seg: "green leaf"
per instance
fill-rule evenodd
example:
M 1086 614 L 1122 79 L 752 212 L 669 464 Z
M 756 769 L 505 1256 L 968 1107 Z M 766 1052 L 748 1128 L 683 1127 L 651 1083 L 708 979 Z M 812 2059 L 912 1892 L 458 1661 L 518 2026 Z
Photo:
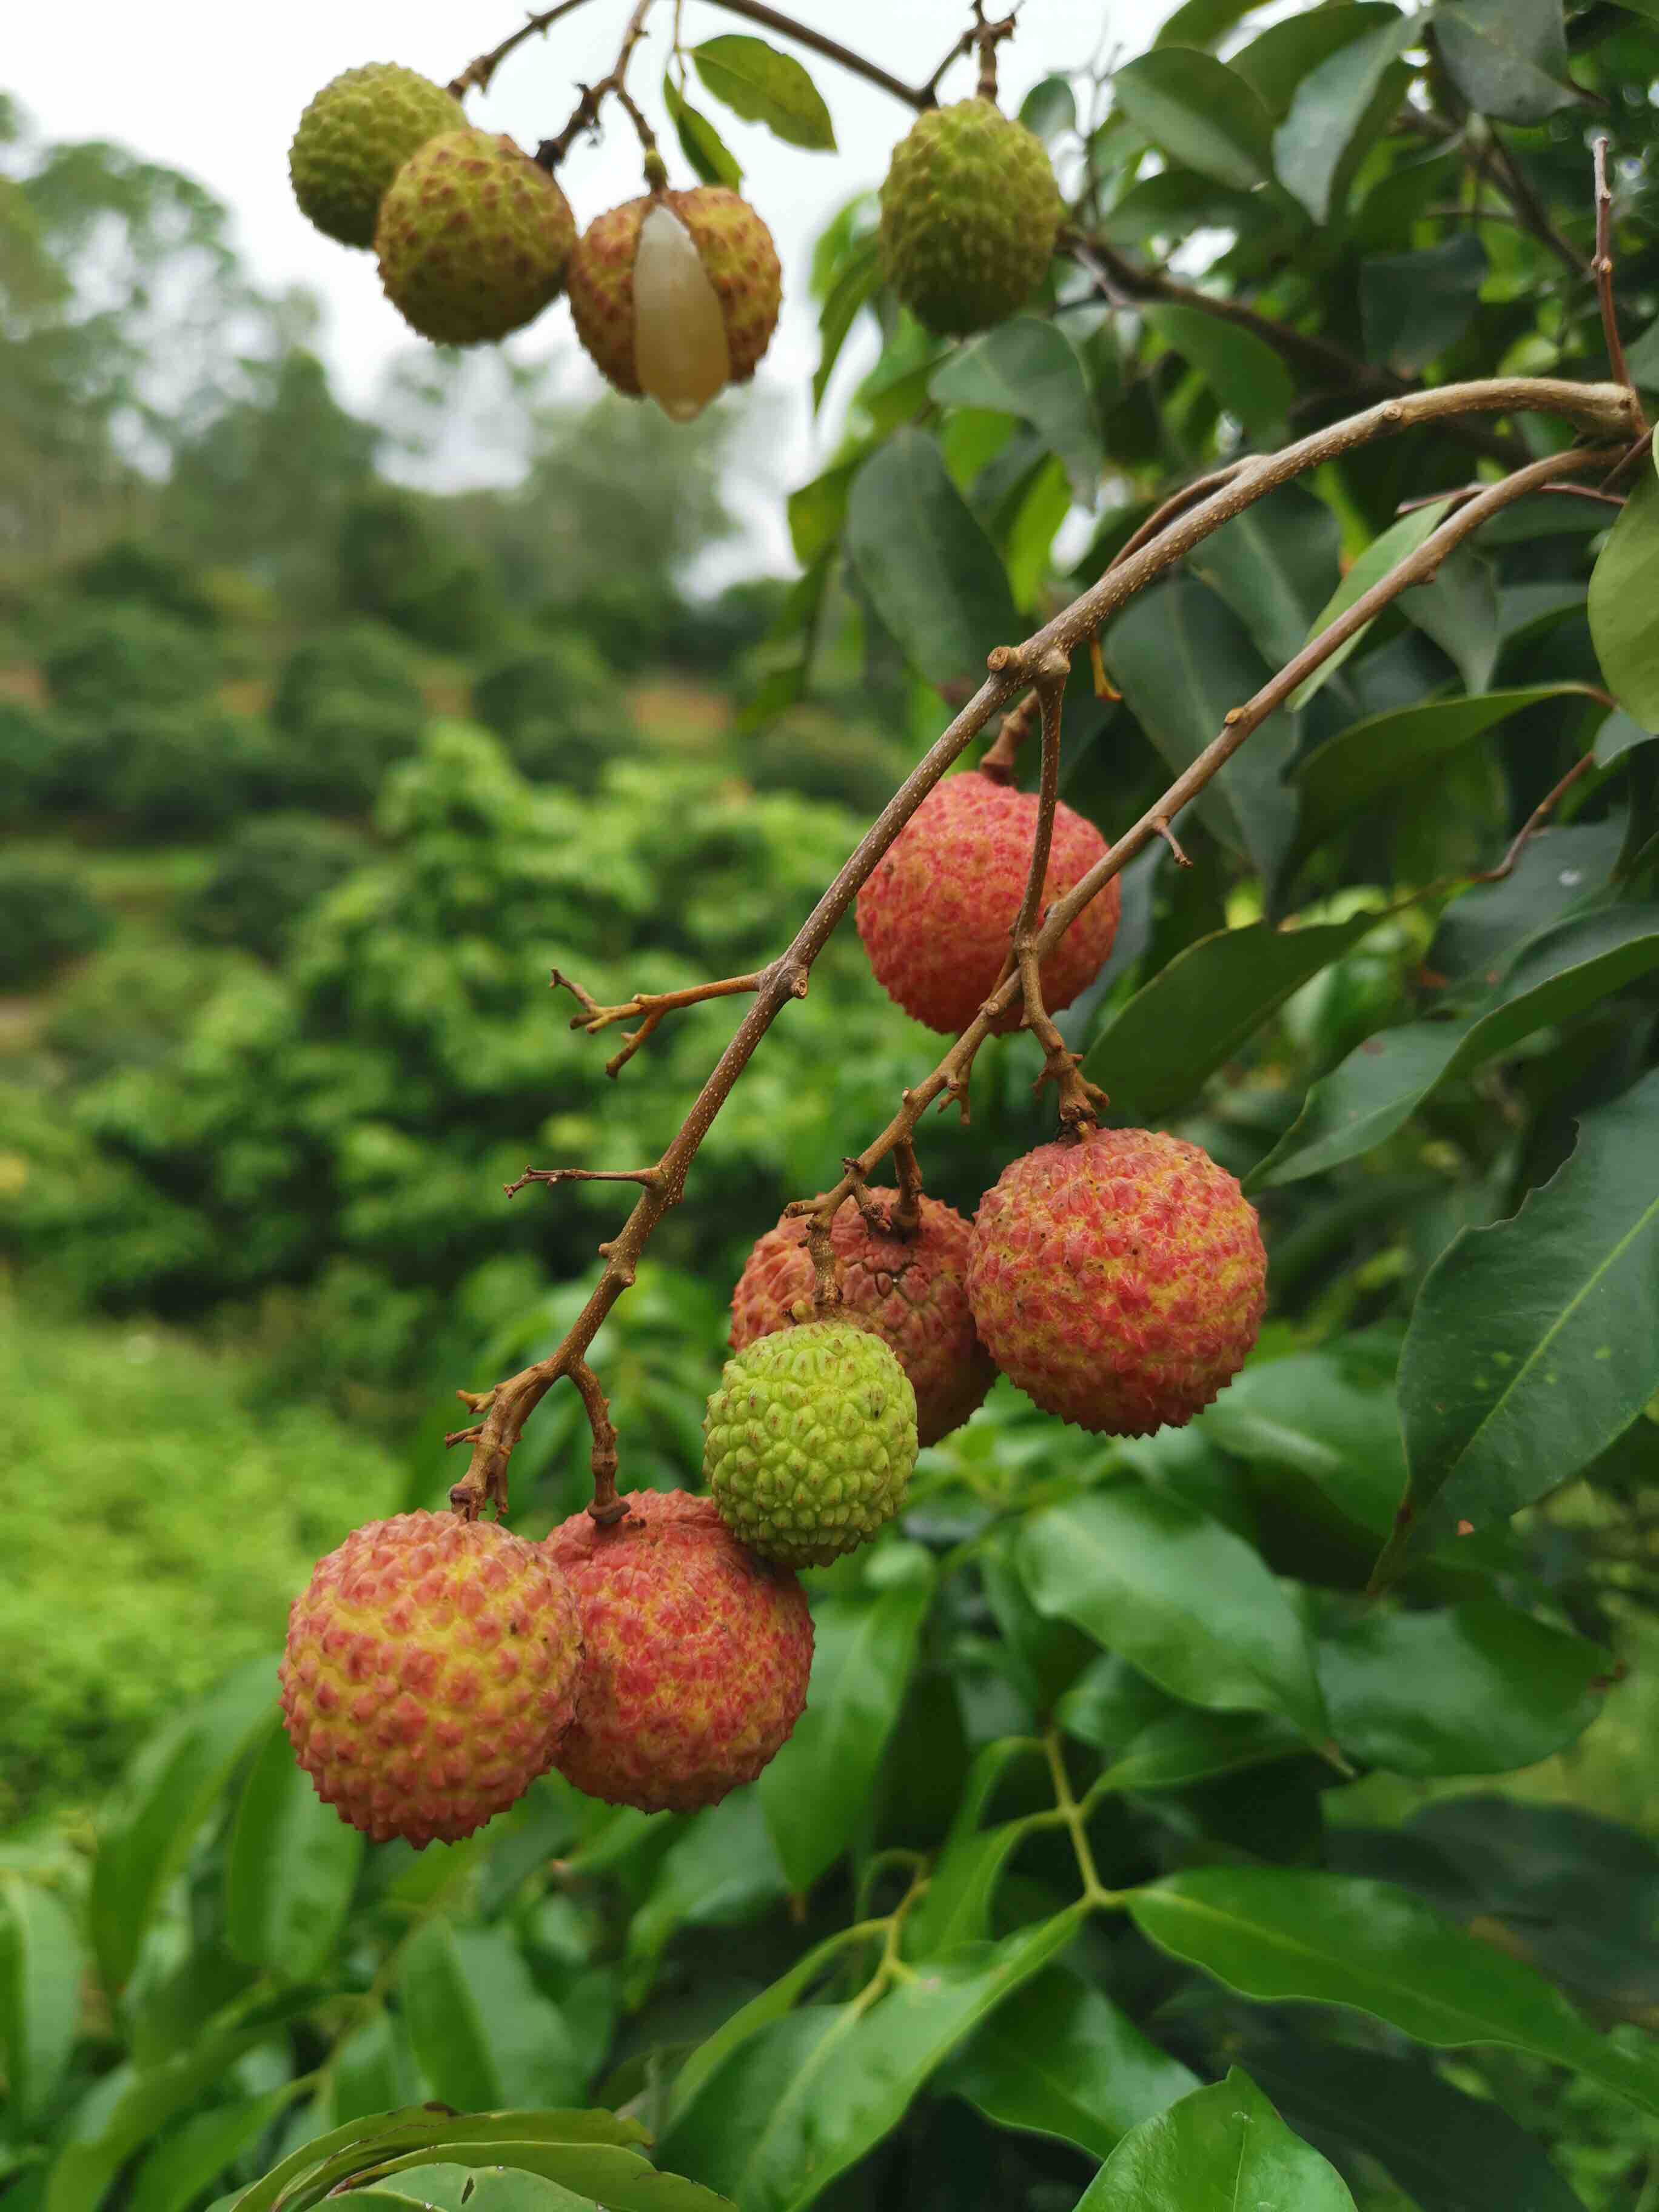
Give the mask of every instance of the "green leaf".
M 1598 729 L 1594 747 L 1595 762 L 1600 768 L 1608 766 L 1634 747 L 1650 741 L 1650 734 L 1621 709 L 1616 709 L 1608 714 Z
M 55 1894 L 17 1875 L 0 1873 L 0 2065 L 6 2081 L 7 2106 L 18 2133 L 26 2132 L 50 2106 L 67 2071 L 77 2033 L 85 1959 L 84 1947 L 74 1919 Z
M 784 1895 L 785 1882 L 757 1794 L 745 1789 L 691 1820 L 665 1855 L 646 1895 L 629 1919 L 624 1962 L 628 1973 L 627 2002 L 637 2005 L 649 1991 L 656 1960 L 681 1926 L 719 1927 L 757 1917 Z
M 1340 526 L 1331 508 L 1303 487 L 1291 483 L 1253 503 L 1202 541 L 1186 558 L 1189 572 L 1216 592 L 1243 622 L 1268 665 L 1283 665 L 1300 650 L 1314 617 L 1337 584 Z
M 1659 1386 L 1659 1073 L 1650 1073 L 1622 1097 L 1585 1115 L 1576 1151 L 1549 1182 L 1531 1191 L 1514 1218 L 1458 1236 L 1427 1275 L 1413 1314 L 1401 1367 L 1401 1414 L 1407 1450 L 1411 1537 L 1465 1519 L 1480 1528 L 1505 1517 L 1571 1477 L 1626 1428 Z M 1407 1547 L 1404 1535 L 1390 1547 L 1389 1567 Z
M 1114 679 L 1148 737 L 1171 770 L 1184 771 L 1219 732 L 1226 714 L 1258 690 L 1269 673 L 1237 617 L 1212 592 L 1183 580 L 1136 597 L 1111 628 L 1106 653 Z M 1249 858 L 1271 884 L 1295 839 L 1297 799 L 1281 779 L 1295 746 L 1295 726 L 1287 714 L 1277 712 L 1264 722 L 1194 802 L 1199 817 L 1221 842 Z
M 1577 1738 L 1597 1715 L 1597 1685 L 1610 1680 L 1611 1654 L 1583 1638 L 1548 1626 L 1492 1597 L 1480 1597 L 1440 1611 L 1387 1613 L 1374 1609 L 1349 1621 L 1318 1645 L 1318 1668 L 1336 1740 L 1357 1761 L 1415 1777 L 1494 1773 L 1532 1765 Z
M 1297 1122 L 1246 1181 L 1246 1188 L 1273 1187 L 1316 1174 L 1367 1152 L 1392 1135 L 1442 1084 L 1509 1051 L 1538 1029 L 1565 1018 L 1659 965 L 1659 908 L 1630 905 L 1576 918 L 1545 933 L 1527 945 L 1482 1011 L 1454 1018 L 1405 1024 L 1370 1038 L 1311 1091 Z
M 1273 1761 L 1306 1748 L 1300 1735 L 1273 1715 L 1206 1712 L 1199 1710 L 1176 1710 L 1148 1723 L 1105 1769 L 1097 1786 L 1128 1793 L 1177 1788 Z
M 1435 35 L 1440 55 L 1452 80 L 1472 107 L 1495 119 L 1523 124 L 1541 122 L 1573 102 L 1561 0 L 1443 0 L 1435 13 Z
M 1078 130 L 1078 122 L 1075 95 L 1069 78 L 1063 75 L 1053 75 L 1039 80 L 1022 101 L 1018 119 L 1044 142 L 1051 142 Z
M 568 2149 L 574 2156 L 608 2148 L 624 2148 L 647 2140 L 647 2131 L 637 2123 L 604 2111 L 541 2111 L 465 2114 L 437 2112 L 425 2105 L 359 2119 L 305 2143 L 228 2202 L 240 2212 L 304 2212 L 340 2184 L 411 2153 L 429 2163 L 463 2163 L 462 2154 L 481 2145 L 494 2148 L 507 2139 L 518 2148 Z M 706 2197 L 698 2197 L 704 2212 L 714 2212 Z
M 1279 179 L 1316 222 L 1324 223 L 1330 214 L 1338 179 L 1345 165 L 1395 103 L 1407 76 L 1399 58 L 1422 34 L 1420 24 L 1401 17 L 1344 46 L 1310 71 L 1299 82 L 1287 114 L 1272 137 L 1273 162 Z
M 294 2099 L 297 2085 L 290 2083 L 268 2093 L 192 2116 L 152 2148 L 138 2168 L 128 2203 L 131 2212 L 185 2212 L 222 2173 L 259 2141 L 276 2118 Z
M 800 1998 L 848 1948 L 847 1932 L 843 1930 L 812 1948 L 771 1984 L 728 2017 L 715 2032 L 694 2048 L 675 2077 L 665 2107 L 668 2123 L 676 2120 L 688 2108 L 707 2081 L 743 2043 L 790 2014 Z
M 1360 309 L 1367 361 L 1386 364 L 1397 376 L 1413 377 L 1451 347 L 1465 333 L 1477 312 L 1488 265 L 1486 251 L 1476 231 L 1462 229 L 1446 243 L 1418 252 L 1367 257 L 1359 265 Z
M 1365 912 L 1343 922 L 1281 931 L 1263 921 L 1216 933 L 1185 948 L 1112 1016 L 1087 1053 L 1085 1075 L 1105 1088 L 1117 1109 L 1157 1123 L 1183 1105 L 1310 978 L 1344 955 L 1378 924 L 1379 916 Z
M 605 2212 L 734 2212 L 726 2200 L 678 2175 L 659 2171 L 635 2151 L 612 2147 L 544 2143 L 507 2136 L 465 2144 L 445 2143 L 443 2162 L 540 2177 L 558 2185 L 562 2201 L 587 2206 L 601 2201 Z M 371 2166 L 365 2172 L 374 2179 L 392 2177 L 429 2165 L 430 2154 L 422 2149 Z M 498 2127 L 537 2116 L 505 2113 L 493 2116 Z M 294 2209 L 317 2201 L 309 2188 Z
M 1295 398 L 1294 382 L 1279 351 L 1251 331 L 1186 304 L 1148 304 L 1139 309 L 1146 325 L 1206 380 L 1222 407 L 1236 417 L 1249 437 L 1262 438 L 1283 421 Z
M 141 1754 L 100 1842 L 91 1886 L 89 1917 L 94 1944 L 106 1987 L 115 1992 L 125 1984 L 165 1889 L 181 1867 L 209 1809 L 254 1735 L 262 1734 L 276 1702 L 276 1665 L 271 1658 L 260 1658 L 237 1670 L 216 1692 Z
M 1629 716 L 1647 733 L 1659 732 L 1659 627 L 1652 619 L 1652 609 L 1659 599 L 1659 480 L 1644 469 L 1617 517 L 1596 560 L 1589 585 L 1589 616 L 1593 642 L 1606 683 Z
M 1586 687 L 1572 682 L 1433 702 L 1369 718 L 1340 731 L 1298 760 L 1289 773 L 1303 793 L 1298 849 L 1310 852 L 1352 816 L 1369 811 L 1391 789 L 1407 785 L 1429 768 L 1517 713 L 1551 699 L 1585 696 Z
M 1094 504 L 1104 462 L 1103 445 L 1081 356 L 1073 343 L 1054 322 L 1022 315 L 1003 324 L 949 356 L 932 374 L 928 389 L 937 401 L 1013 415 L 1029 422 L 1062 464 L 1077 499 L 1087 507 Z
M 825 1600 L 815 1611 L 817 1642 L 806 1709 L 784 1748 L 765 1770 L 757 1785 L 766 1821 L 790 1887 L 803 1893 L 836 1861 L 854 1833 L 888 1737 L 897 1719 L 934 1589 L 931 1562 L 917 1550 L 915 1572 L 896 1585 L 870 1595 Z
M 742 184 L 742 167 L 723 142 L 712 122 L 687 101 L 670 75 L 665 73 L 662 83 L 662 97 L 686 160 L 702 183 L 721 185 L 735 190 Z
M 347 1913 L 363 1853 L 364 1838 L 318 1798 L 309 1777 L 298 1766 L 284 1730 L 276 1724 L 255 1759 L 240 1798 L 225 1875 L 225 1942 L 243 1962 L 301 1980 L 322 1970 Z
M 1384 1372 L 1362 1364 L 1362 1338 L 1286 1358 L 1251 1363 L 1194 1423 L 1194 1431 L 1245 1462 L 1292 1471 L 1313 1482 L 1356 1532 L 1383 1533 L 1390 1527 L 1405 1476 L 1391 1358 Z
M 1272 2212 L 1353 2212 L 1353 2199 L 1340 2175 L 1319 2153 L 1295 2135 L 1245 2073 L 1233 2067 L 1224 2081 L 1194 2089 L 1166 2112 L 1142 2123 L 1117 2147 L 1078 2204 L 1077 2212 L 1243 2212 L 1244 2208 L 1272 2208 Z
M 1510 2045 L 1577 2069 L 1650 2112 L 1659 2112 L 1659 2066 L 1609 2043 L 1589 2027 L 1564 1996 L 1533 1969 L 1449 1921 L 1407 1893 L 1385 1883 L 1351 1876 L 1282 1869 L 1213 1867 L 1186 1870 L 1129 1893 L 1127 1908 L 1148 1939 L 1250 1997 L 1267 2002 L 1296 1999 L 1348 2006 L 1370 2014 L 1422 2043 L 1449 2047 L 1487 2043 Z
M 428 1920 L 409 1942 L 399 1962 L 398 1987 L 402 2014 L 421 2071 L 434 2095 L 458 2108 L 485 2112 L 517 2102 L 554 2101 L 582 2094 L 586 2073 L 560 2012 L 537 1990 L 516 1943 L 503 1929 L 456 1929 L 441 1916 Z
M 1331 56 L 1360 39 L 1397 27 L 1401 19 L 1398 9 L 1380 0 L 1356 0 L 1356 4 L 1330 4 L 1287 17 L 1258 33 L 1249 44 L 1231 56 L 1228 64 L 1251 84 L 1277 123 L 1284 121 L 1300 82 Z
M 1153 41 L 1154 46 L 1181 46 L 1206 48 L 1220 40 L 1259 3 L 1259 0 L 1185 0 L 1158 31 Z
M 1244 191 L 1266 180 L 1271 174 L 1271 118 L 1251 88 L 1218 59 L 1195 48 L 1159 46 L 1117 70 L 1112 80 L 1115 104 L 1164 155 L 1217 182 Z
M 1469 693 L 1484 693 L 1495 669 L 1501 647 L 1499 595 L 1492 564 L 1467 547 L 1456 550 L 1443 562 L 1434 579 L 1404 593 L 1398 605 L 1405 617 L 1439 645 L 1457 667 Z
M 1180 1699 L 1212 1710 L 1278 1712 L 1316 1742 L 1328 1739 L 1329 1729 L 1305 1632 L 1294 1608 L 1253 1547 L 1176 1496 L 1124 1483 L 1040 1513 L 1028 1521 L 1019 1539 L 1018 1562 L 1038 1609 L 1069 1619 Z
M 1441 500 L 1406 514 L 1383 532 L 1354 561 L 1336 590 L 1310 626 L 1306 643 L 1320 634 L 1425 542 L 1451 507 L 1450 500 Z M 1288 702 L 1292 710 L 1301 710 L 1351 654 L 1372 627 L 1368 623 L 1337 649 L 1296 689 Z
M 366 2204 L 374 2212 L 402 2212 L 411 2205 L 419 2212 L 595 2212 L 593 2199 L 577 2196 L 557 2183 L 520 2169 L 487 2167 L 481 2170 L 441 2163 L 400 2168 L 395 2181 L 375 2187 L 357 2187 L 351 2191 L 354 2209 Z
M 1046 1969 L 1006 2002 L 951 2063 L 935 2086 L 974 2105 L 994 2124 L 1064 2141 L 1103 2159 L 1133 2127 L 1162 2112 L 1198 2084 L 1187 2066 L 1155 2045 L 1102 1992 L 1080 1976 L 1058 1965 Z
M 763 123 L 787 144 L 811 150 L 836 150 L 836 140 L 830 114 L 808 72 L 799 61 L 756 37 L 725 33 L 691 49 L 691 58 L 707 89 L 744 119 Z
M 987 654 L 998 644 L 1012 642 L 1023 634 L 1001 560 L 949 477 L 935 441 L 918 428 L 899 430 L 864 464 L 853 482 L 848 503 L 846 538 L 848 555 L 883 624 L 921 676 L 950 696 L 969 696 L 984 679 Z
M 996 1945 L 973 1945 L 904 1980 L 868 2010 L 855 2004 L 815 2007 L 790 2014 L 742 2044 L 711 2076 L 666 2130 L 659 2150 L 665 2163 L 726 2193 L 746 2212 L 800 2212 L 896 2126 L 930 2075 L 1002 2002 L 1070 1943 L 1082 1923 L 1083 1907 L 1019 1930 Z
M 824 300 L 820 313 L 820 359 L 812 380 L 812 404 L 816 414 L 846 340 L 860 313 L 881 289 L 882 270 L 878 234 L 872 231 L 853 245 Z M 856 464 L 846 464 L 849 476 Z
M 975 1755 L 951 1827 L 935 1862 L 926 1893 L 906 1924 L 907 1948 L 915 1956 L 926 1957 L 988 1936 L 991 1903 L 1006 1864 L 1029 1830 L 1027 1822 L 1018 1819 L 988 1830 L 979 1825 L 1006 1769 L 1039 1749 L 1034 1739 L 1011 1736 L 983 1744 Z

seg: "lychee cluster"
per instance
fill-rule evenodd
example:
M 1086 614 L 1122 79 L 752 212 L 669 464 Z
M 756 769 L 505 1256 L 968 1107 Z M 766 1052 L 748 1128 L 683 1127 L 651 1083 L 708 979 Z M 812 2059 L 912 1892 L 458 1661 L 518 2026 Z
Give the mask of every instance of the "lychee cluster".
M 290 150 L 290 178 L 301 210 L 331 238 L 374 251 L 386 296 L 417 332 L 436 343 L 470 345 L 500 339 L 527 325 L 568 288 L 580 337 L 609 381 L 625 393 L 652 396 L 675 421 L 690 420 L 728 385 L 750 380 L 775 328 L 781 289 L 779 262 L 765 223 L 737 194 L 717 186 L 671 192 L 653 155 L 653 189 L 596 220 L 579 242 L 574 216 L 550 172 L 507 137 L 470 128 L 458 99 L 430 81 L 393 64 L 350 69 L 323 88 L 304 111 Z

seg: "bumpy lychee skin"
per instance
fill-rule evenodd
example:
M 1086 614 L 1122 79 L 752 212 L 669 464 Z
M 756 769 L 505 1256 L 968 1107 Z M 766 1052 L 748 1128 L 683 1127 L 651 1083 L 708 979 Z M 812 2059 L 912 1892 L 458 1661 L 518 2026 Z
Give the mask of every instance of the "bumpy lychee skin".
M 560 1574 L 539 1547 L 492 1523 L 464 1522 L 454 1515 L 414 1512 L 365 1525 L 318 1564 L 307 1589 L 294 1602 L 280 1676 L 283 1717 L 297 1757 L 324 1802 L 378 1842 L 398 1836 L 415 1844 L 465 1838 L 516 1800 L 546 1767 L 572 1719 L 581 1642 L 576 1601 Z
M 428 138 L 465 127 L 465 114 L 459 100 L 433 82 L 398 64 L 378 64 L 348 70 L 321 88 L 303 112 L 289 150 L 290 180 L 300 210 L 319 230 L 345 245 L 366 248 L 373 243 L 380 203 L 400 167 Z
M 917 1449 L 916 1402 L 910 1382 L 890 1346 L 870 1331 L 842 1321 L 811 1322 L 758 1339 L 728 1361 L 705 1415 L 704 1480 L 725 1521 L 746 1545 L 790 1566 L 826 1564 L 868 1540 L 902 1506 Z
M 842 1299 L 836 1317 L 873 1332 L 894 1351 L 915 1391 L 919 1443 L 930 1446 L 965 1422 L 986 1395 L 996 1370 L 975 1334 L 965 1288 L 971 1224 L 947 1204 L 923 1196 L 916 1229 L 908 1237 L 888 1226 L 873 1227 L 850 1198 L 838 1209 L 831 1238 Z M 805 1218 L 785 1217 L 757 1241 L 733 1291 L 731 1345 L 736 1352 L 796 1322 L 795 1305 L 813 1297 L 814 1279 Z M 873 1215 L 890 1224 L 898 1193 L 872 1188 L 866 1194 Z
M 602 1529 L 584 1510 L 552 1531 L 543 1549 L 570 1583 L 580 1616 L 585 1643 L 576 1717 L 553 1762 L 575 1787 L 592 1796 L 647 1811 L 698 1809 L 757 1777 L 783 1746 L 805 1705 L 814 1640 L 805 1594 L 794 1575 L 743 1548 L 723 1522 L 712 1499 L 678 1492 L 629 1493 L 627 1519 Z
M 1052 254 L 1064 211 L 1048 157 L 1040 140 L 1025 125 L 1002 115 L 990 100 L 976 98 L 924 112 L 896 148 L 880 193 L 880 243 L 885 276 L 901 299 L 928 328 L 941 335 L 962 334 L 989 327 L 1017 312 L 1041 282 Z
M 607 380 L 622 392 L 636 397 L 648 390 L 679 420 L 693 416 L 723 384 L 747 382 L 767 349 L 778 319 L 781 271 L 770 233 L 754 209 L 724 186 L 648 193 L 598 216 L 581 236 L 571 259 L 568 288 L 579 338 Z M 653 242 L 652 293 L 641 300 L 635 282 L 644 242 Z M 700 299 L 696 268 L 684 244 L 688 240 L 714 297 Z
M 1041 1407 L 1089 1431 L 1131 1437 L 1188 1422 L 1233 1378 L 1255 1341 L 1265 1305 L 1266 1260 L 1255 1214 L 1236 1181 L 1195 1145 L 1158 1132 L 1100 1129 L 1075 1142 L 1054 1141 L 1014 1161 L 981 1202 L 975 1226 L 968 1286 L 979 1332 L 1000 1370 Z
M 877 979 L 901 1007 L 934 1030 L 956 1036 L 971 1022 L 1002 971 L 1029 870 L 1036 833 L 1038 799 L 974 771 L 946 778 L 922 803 L 860 891 L 856 907 L 856 925 Z M 1121 899 L 1115 878 L 1079 916 L 1040 967 L 1044 999 L 1050 1012 L 1066 1006 L 1095 979 L 1111 951 Z M 1042 897 L 1045 908 L 1071 889 L 1108 849 L 1094 825 L 1062 804 L 1057 806 Z M 1018 1027 L 1021 1011 L 1017 1002 L 994 1026 L 1000 1031 Z
M 574 219 L 560 186 L 508 137 L 463 128 L 428 140 L 398 170 L 382 201 L 374 240 L 381 280 L 388 298 L 416 331 L 434 343 L 466 345 L 499 339 L 529 322 L 558 295 L 575 237 Z

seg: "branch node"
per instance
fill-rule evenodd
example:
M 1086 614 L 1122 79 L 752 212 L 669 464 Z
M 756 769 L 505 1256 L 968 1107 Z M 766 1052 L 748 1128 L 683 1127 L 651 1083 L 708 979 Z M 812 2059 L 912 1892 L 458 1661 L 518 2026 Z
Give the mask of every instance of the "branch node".
M 1152 828 L 1168 848 L 1178 866 L 1189 869 L 1194 864 L 1176 837 L 1168 821 L 1161 817 L 1154 818 Z

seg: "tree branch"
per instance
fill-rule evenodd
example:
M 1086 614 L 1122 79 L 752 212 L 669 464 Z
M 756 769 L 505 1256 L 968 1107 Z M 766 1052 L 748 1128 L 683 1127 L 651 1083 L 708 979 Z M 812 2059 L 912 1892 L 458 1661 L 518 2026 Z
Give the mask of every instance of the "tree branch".
M 643 35 L 645 22 L 653 0 L 637 0 L 626 25 L 617 60 L 606 76 L 593 85 L 582 87 L 580 99 L 565 126 L 556 137 L 539 143 L 534 159 L 550 173 L 557 169 L 578 137 L 595 125 L 605 99 L 613 93 L 622 100 L 635 121 L 647 154 L 647 171 L 655 155 L 654 141 L 642 115 L 625 94 L 624 79 L 632 54 Z M 665 173 L 658 167 L 659 180 Z
M 448 83 L 447 90 L 459 100 L 471 87 L 486 91 L 500 63 L 531 36 L 544 33 L 554 22 L 586 3 L 586 0 L 559 0 L 559 3 L 540 13 L 530 15 L 524 24 L 486 53 L 477 57 Z
M 715 998 L 751 993 L 761 988 L 766 971 L 708 981 L 660 994 L 640 994 L 619 1006 L 602 1006 L 579 985 L 556 969 L 551 974 L 551 988 L 568 990 L 584 1010 L 570 1020 L 570 1027 L 592 1036 L 617 1021 L 643 1017 L 640 1029 L 625 1036 L 622 1048 L 606 1063 L 605 1073 L 613 1078 L 648 1038 L 666 1013 Z M 795 996 L 805 997 L 809 979 L 804 969 L 799 975 Z
M 1175 518 L 1158 535 L 1115 566 L 1021 647 L 999 647 L 988 656 L 988 676 L 887 804 L 778 960 L 763 971 L 755 1000 L 657 1165 L 661 1180 L 644 1189 L 617 1237 L 599 1248 L 606 1267 L 563 1342 L 549 1357 L 494 1388 L 466 1474 L 450 1492 L 454 1507 L 469 1518 L 505 1498 L 507 1463 L 529 1414 L 556 1378 L 580 1363 L 605 1316 L 635 1279 L 639 1255 L 659 1221 L 681 1200 L 696 1152 L 768 1029 L 791 999 L 869 875 L 925 797 L 996 712 L 1035 681 L 1050 652 L 1073 653 L 1123 604 L 1213 531 L 1277 487 L 1377 437 L 1422 423 L 1477 413 L 1553 412 L 1627 446 L 1640 428 L 1634 396 L 1627 388 L 1548 379 L 1508 378 L 1444 386 L 1395 398 L 1314 433 L 1278 453 L 1249 459 L 1208 496 Z M 1053 908 L 1038 932 L 1035 948 L 1039 960 L 1106 882 L 1205 785 L 1259 720 L 1360 622 L 1375 590 L 1297 657 L 1297 672 L 1267 707 L 1253 700 L 1132 830 Z M 1560 473 L 1608 463 L 1608 453 L 1577 450 L 1536 463 L 1450 515 L 1414 557 L 1422 575 L 1497 507 Z M 1012 1004 L 1018 978 L 1006 980 L 926 1084 L 907 1096 L 902 1115 L 860 1158 L 861 1173 L 911 1133 L 921 1114 L 988 1032 L 989 1019 Z
M 937 105 L 934 85 L 945 65 L 935 75 L 935 80 L 921 88 L 909 87 L 876 64 L 810 27 L 803 25 L 761 0 L 711 0 L 728 12 L 772 28 L 884 89 L 912 108 L 919 111 Z M 960 44 L 947 59 L 963 50 Z

